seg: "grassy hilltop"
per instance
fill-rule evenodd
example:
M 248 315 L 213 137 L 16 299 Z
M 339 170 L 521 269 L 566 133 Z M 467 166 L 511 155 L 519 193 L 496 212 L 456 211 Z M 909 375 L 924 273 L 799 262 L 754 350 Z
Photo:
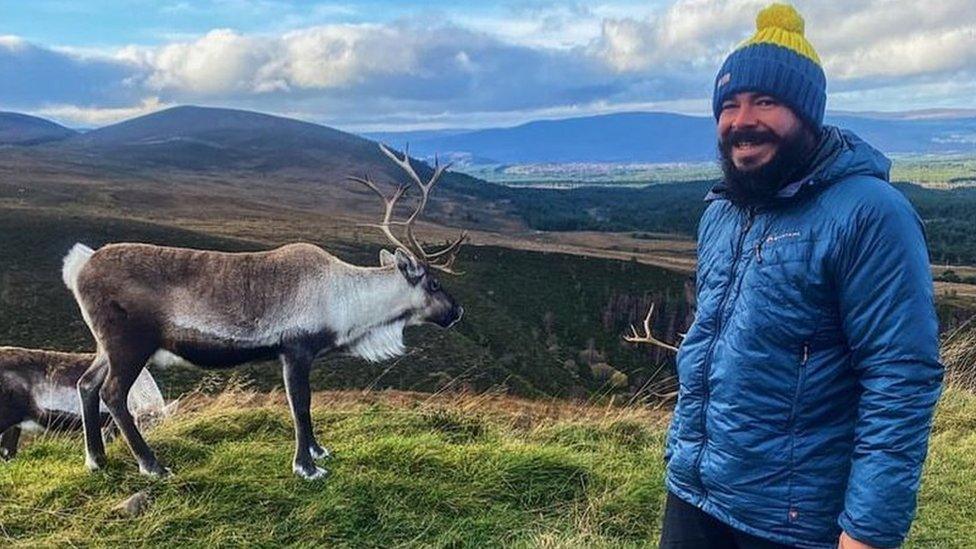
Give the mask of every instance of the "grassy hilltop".
M 292 430 L 283 395 L 231 390 L 215 397 L 191 396 L 175 419 L 151 432 L 148 438 L 177 475 L 158 482 L 140 476 L 124 442 L 117 440 L 108 446 L 109 466 L 107 472 L 91 475 L 82 466 L 82 443 L 78 436 L 48 436 L 28 442 L 17 461 L 0 465 L 0 543 L 12 547 L 145 544 L 154 546 L 299 545 L 374 547 L 416 546 L 635 547 L 655 546 L 664 496 L 662 447 L 667 414 L 641 407 L 580 405 L 562 401 L 529 401 L 495 395 L 429 395 L 393 392 L 337 392 L 316 394 L 312 413 L 321 441 L 335 451 L 328 480 L 310 483 L 291 475 Z M 940 405 L 919 501 L 919 511 L 907 547 L 973 547 L 976 543 L 976 509 L 972 505 L 976 464 L 976 396 L 955 388 L 946 392 Z M 112 509 L 118 502 L 145 488 L 151 501 L 143 516 L 127 517 Z

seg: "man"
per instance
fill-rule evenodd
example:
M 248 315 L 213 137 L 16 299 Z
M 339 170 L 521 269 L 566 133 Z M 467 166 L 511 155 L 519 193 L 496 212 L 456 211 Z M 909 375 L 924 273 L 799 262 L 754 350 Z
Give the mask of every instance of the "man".
M 680 391 L 666 446 L 668 496 L 661 542 L 663 548 L 751 548 L 774 547 L 835 548 L 896 547 L 903 541 L 912 520 L 933 410 L 940 393 L 942 376 L 931 278 L 922 225 L 907 200 L 887 182 L 890 161 L 850 132 L 823 125 L 826 81 L 816 52 L 803 35 L 803 19 L 789 6 L 775 4 L 758 13 L 756 33 L 729 56 L 716 77 L 713 101 L 724 179 L 709 195 L 698 233 L 697 316 L 681 346 L 677 362 Z

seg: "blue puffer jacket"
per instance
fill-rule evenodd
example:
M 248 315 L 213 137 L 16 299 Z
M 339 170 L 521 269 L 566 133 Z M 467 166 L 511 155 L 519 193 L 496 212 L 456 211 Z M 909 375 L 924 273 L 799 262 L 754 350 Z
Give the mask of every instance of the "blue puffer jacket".
M 912 522 L 934 406 L 940 393 L 943 370 L 938 358 L 938 332 L 929 262 L 921 222 L 904 196 L 887 182 L 890 161 L 852 133 L 825 126 L 810 175 L 782 189 L 773 203 L 755 211 L 737 207 L 725 198 L 721 184 L 708 197 L 711 202 L 701 220 L 698 237 L 697 316 L 678 353 L 679 396 L 666 443 L 667 487 L 677 496 L 734 527 L 757 536 L 800 547 L 835 548 L 842 528 L 855 539 L 884 548 L 901 544 Z

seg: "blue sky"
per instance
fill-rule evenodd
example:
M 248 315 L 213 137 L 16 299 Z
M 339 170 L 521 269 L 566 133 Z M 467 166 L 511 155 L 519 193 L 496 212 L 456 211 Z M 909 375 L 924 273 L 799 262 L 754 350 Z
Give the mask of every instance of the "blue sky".
M 244 108 L 296 117 L 354 130 L 371 130 L 510 125 L 529 120 L 631 110 L 661 110 L 707 115 L 710 83 L 724 55 L 753 31 L 755 13 L 768 2 L 755 0 L 561 1 L 524 0 L 503 2 L 376 0 L 338 2 L 265 0 L 120 1 L 0 0 L 0 108 L 45 116 L 73 126 L 97 126 L 182 103 Z M 976 108 L 976 4 L 971 0 L 825 0 L 794 2 L 806 19 L 807 35 L 825 62 L 829 89 L 828 108 L 836 110 L 912 110 L 930 108 Z

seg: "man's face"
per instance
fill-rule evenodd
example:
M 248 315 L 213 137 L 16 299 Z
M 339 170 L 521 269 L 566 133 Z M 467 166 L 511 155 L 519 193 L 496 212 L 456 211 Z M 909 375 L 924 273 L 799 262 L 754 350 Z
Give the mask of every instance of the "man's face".
M 815 143 L 815 136 L 792 110 L 770 95 L 744 91 L 728 99 L 723 103 L 717 127 L 722 166 L 731 199 L 736 203 L 745 204 L 760 202 L 775 195 L 781 186 L 797 175 L 799 169 L 803 167 Z
M 780 148 L 784 140 L 797 136 L 803 129 L 803 123 L 788 107 L 769 95 L 750 92 L 744 92 L 735 95 L 723 102 L 717 126 L 718 136 L 721 142 L 729 145 L 730 158 L 736 169 L 747 172 L 760 168 L 772 160 Z

